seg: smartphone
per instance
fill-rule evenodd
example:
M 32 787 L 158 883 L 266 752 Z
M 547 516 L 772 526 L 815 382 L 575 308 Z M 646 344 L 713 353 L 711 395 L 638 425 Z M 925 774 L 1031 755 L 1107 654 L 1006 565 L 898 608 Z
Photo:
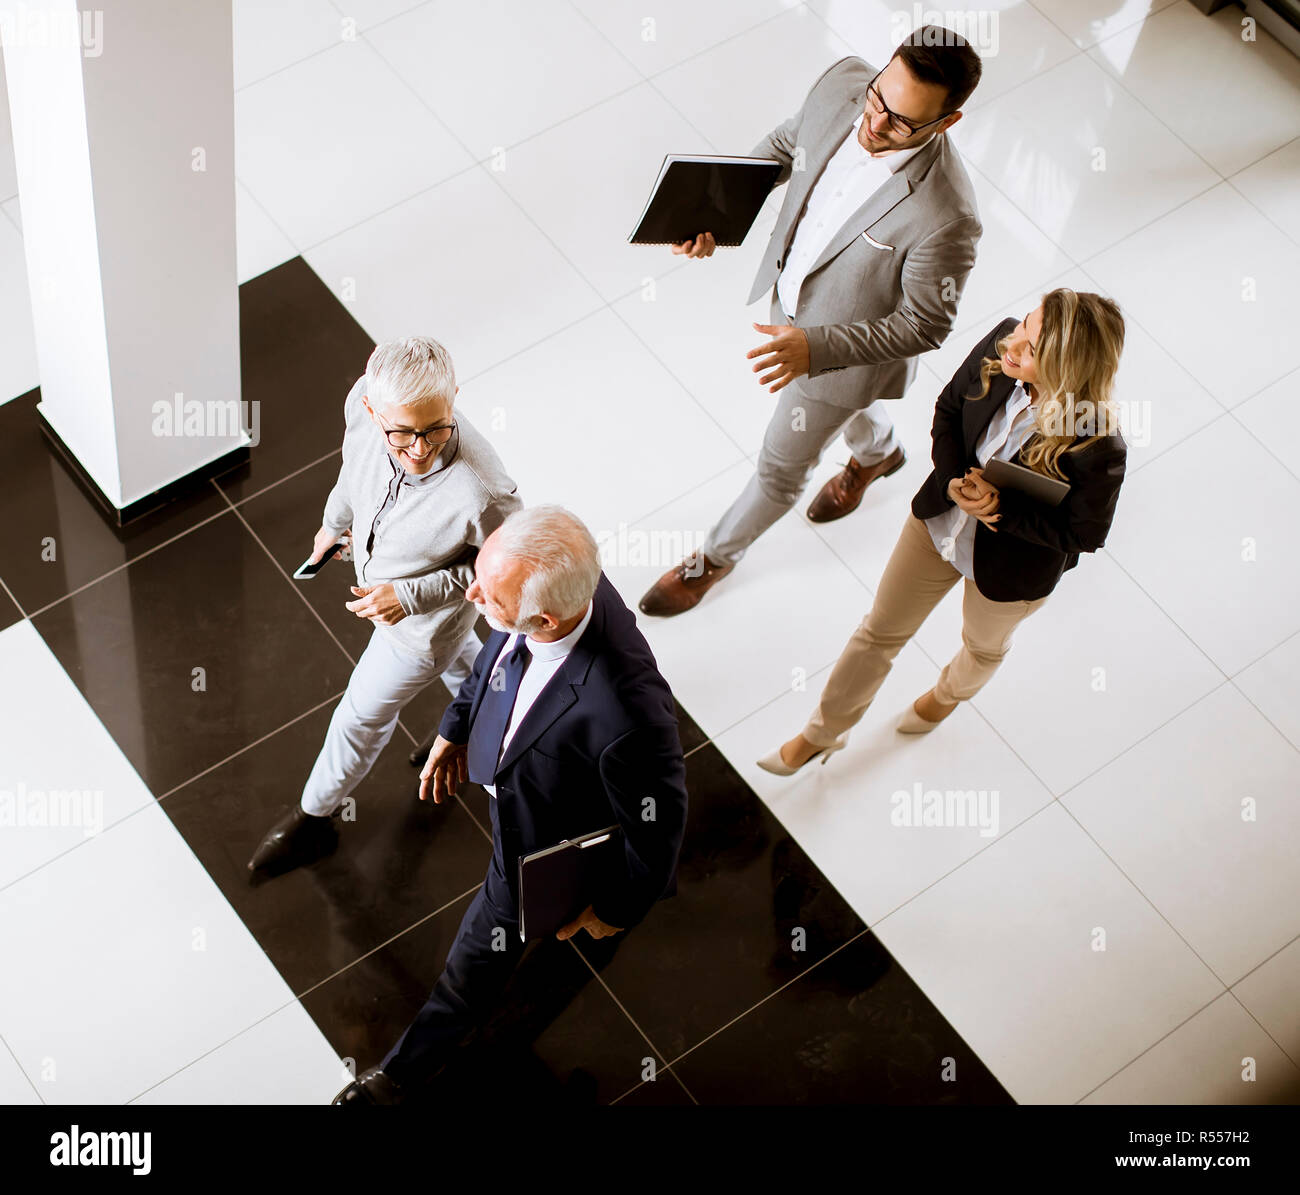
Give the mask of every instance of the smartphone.
M 313 579 L 324 565 L 334 558 L 334 551 L 341 549 L 346 549 L 348 545 L 345 540 L 339 540 L 328 548 L 320 560 L 313 562 L 310 557 L 292 574 L 294 579 Z

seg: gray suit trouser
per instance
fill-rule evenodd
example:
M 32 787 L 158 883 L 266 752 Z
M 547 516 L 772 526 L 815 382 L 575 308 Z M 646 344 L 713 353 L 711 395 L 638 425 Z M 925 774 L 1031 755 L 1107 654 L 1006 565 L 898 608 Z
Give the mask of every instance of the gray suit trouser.
M 842 432 L 852 456 L 862 465 L 876 464 L 889 456 L 900 446 L 884 401 L 875 400 L 857 411 L 811 399 L 796 379 L 777 392 L 777 406 L 767 427 L 754 476 L 706 537 L 703 551 L 714 563 L 737 563 L 751 544 L 799 500 L 827 446 Z M 787 319 L 774 303 L 772 311 L 773 324 Z

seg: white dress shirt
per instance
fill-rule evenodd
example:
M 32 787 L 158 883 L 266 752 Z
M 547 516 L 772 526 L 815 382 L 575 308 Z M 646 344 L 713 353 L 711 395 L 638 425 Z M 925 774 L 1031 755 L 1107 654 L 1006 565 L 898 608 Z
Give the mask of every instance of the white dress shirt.
M 561 639 L 550 642 L 526 641 L 531 658 L 523 675 L 498 757 L 499 763 L 519 725 L 546 685 L 555 675 L 590 623 L 594 607 L 592 602 L 575 628 Z M 522 636 L 516 632 L 506 640 L 485 675 L 489 681 L 499 662 L 512 651 Z M 495 799 L 495 786 L 483 785 L 484 789 Z
M 804 278 L 835 235 L 852 215 L 916 152 L 928 143 L 874 157 L 858 143 L 858 134 L 864 114 L 860 112 L 850 131 L 826 165 L 811 194 L 777 281 L 777 293 L 782 311 L 789 317 L 796 313 L 799 294 Z
M 992 458 L 1011 461 L 1034 429 L 1035 423 L 1032 402 L 1021 381 L 1017 380 L 1015 387 L 1006 402 L 992 418 L 977 444 L 976 455 L 981 468 Z M 944 512 L 925 520 L 935 547 L 964 577 L 973 581 L 973 548 L 976 519 L 955 505 Z M 950 539 L 947 551 L 944 542 Z

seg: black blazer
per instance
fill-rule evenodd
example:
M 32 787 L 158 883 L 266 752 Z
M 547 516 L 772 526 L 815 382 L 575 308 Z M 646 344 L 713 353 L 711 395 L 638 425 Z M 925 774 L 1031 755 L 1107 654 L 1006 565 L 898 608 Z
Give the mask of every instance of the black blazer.
M 1063 455 L 1059 463 L 1072 489 L 1059 506 L 1052 507 L 1015 490 L 1000 489 L 996 531 L 977 521 L 973 546 L 973 577 L 980 593 L 993 601 L 1033 600 L 1050 594 L 1065 571 L 1076 566 L 1080 552 L 1092 552 L 1102 547 L 1111 524 L 1125 470 L 1126 446 L 1118 431 L 1081 450 Z M 935 516 L 956 505 L 947 495 L 948 482 L 979 463 L 974 450 L 987 425 L 1012 394 L 1016 381 L 1002 373 L 991 376 L 989 394 L 977 401 L 964 396 L 978 393 L 981 360 L 997 357 L 996 341 L 1013 330 L 1019 321 L 1007 317 L 973 350 L 938 397 L 932 428 L 934 469 L 912 500 L 912 512 L 919 520 Z
M 640 922 L 658 899 L 676 894 L 675 871 L 687 813 L 684 760 L 673 697 L 634 618 L 603 572 L 593 599 L 593 616 L 581 637 L 516 729 L 496 773 L 494 859 L 517 902 L 518 857 L 617 822 L 624 829 L 625 866 L 607 877 L 607 892 L 592 903 L 597 918 L 626 929 Z M 451 742 L 465 744 L 485 690 L 483 676 L 510 635 L 494 630 L 480 650 L 471 673 L 442 717 L 438 733 Z

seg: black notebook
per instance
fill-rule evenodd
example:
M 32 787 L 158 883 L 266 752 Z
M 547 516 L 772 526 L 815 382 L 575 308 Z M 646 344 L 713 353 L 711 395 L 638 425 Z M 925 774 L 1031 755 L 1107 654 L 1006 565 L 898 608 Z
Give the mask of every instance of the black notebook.
M 623 835 L 620 825 L 612 825 L 520 858 L 518 862 L 519 876 L 519 928 L 522 941 L 551 937 L 593 903 L 610 877 L 617 874 L 624 858 Z
M 740 246 L 782 169 L 778 161 L 763 158 L 669 155 L 664 160 L 649 200 L 629 241 L 636 244 L 680 243 L 710 231 L 719 246 Z

